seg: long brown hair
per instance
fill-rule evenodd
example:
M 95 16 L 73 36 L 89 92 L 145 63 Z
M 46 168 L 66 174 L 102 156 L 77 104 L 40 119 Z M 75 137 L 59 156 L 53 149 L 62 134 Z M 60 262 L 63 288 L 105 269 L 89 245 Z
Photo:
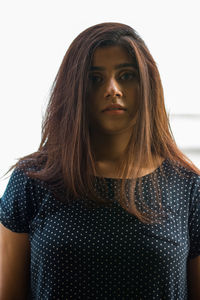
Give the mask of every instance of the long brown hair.
M 136 207 L 134 192 L 138 175 L 142 166 L 152 166 L 155 156 L 170 160 L 174 166 L 178 164 L 200 175 L 200 170 L 179 150 L 175 142 L 170 128 L 169 121 L 165 108 L 162 84 L 156 64 L 143 40 L 139 36 L 133 28 L 123 24 L 110 22 L 98 24 L 87 29 L 78 35 L 74 40 L 67 51 L 52 86 L 50 98 L 42 124 L 42 138 L 38 151 L 19 159 L 17 163 L 11 167 L 7 173 L 16 166 L 25 170 L 28 176 L 39 179 L 51 189 L 56 197 L 62 201 L 76 200 L 84 197 L 99 205 L 108 205 L 107 201 L 99 195 L 95 188 L 94 181 L 96 173 L 95 157 L 91 147 L 90 135 L 87 114 L 87 95 L 89 72 L 94 51 L 99 47 L 105 47 L 111 45 L 119 45 L 124 47 L 137 63 L 139 78 L 140 97 L 137 121 L 134 127 L 134 138 L 132 135 L 119 167 L 119 173 L 122 180 L 118 196 L 120 205 L 144 222 L 151 222 L 156 219 L 156 213 L 151 211 L 145 212 Z M 125 188 L 126 178 L 133 177 L 130 203 L 127 207 Z M 157 181 L 153 171 L 152 178 L 158 196 L 156 200 L 161 205 Z M 35 168 L 28 168 L 28 166 L 35 166 Z M 138 179 L 141 187 L 141 178 Z

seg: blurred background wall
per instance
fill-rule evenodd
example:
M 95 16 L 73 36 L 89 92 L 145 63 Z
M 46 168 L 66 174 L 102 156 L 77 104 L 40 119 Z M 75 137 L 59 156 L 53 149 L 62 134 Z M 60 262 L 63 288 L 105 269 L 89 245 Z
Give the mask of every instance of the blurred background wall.
M 200 23 L 198 1 L 171 0 L 165 1 L 155 0 L 125 1 L 109 0 L 94 1 L 40 0 L 24 0 L 12 1 L 8 0 L 0 3 L 0 26 L 1 30 L 0 65 L 0 77 L 1 83 L 0 94 L 0 139 L 1 143 L 0 168 L 0 196 L 2 195 L 8 181 L 9 177 L 1 179 L 3 175 L 18 158 L 24 156 L 37 150 L 41 136 L 41 122 L 49 96 L 50 89 L 68 46 L 79 33 L 88 27 L 98 23 L 111 21 L 125 23 L 133 27 L 143 38 L 157 63 L 160 73 L 164 89 L 166 108 L 170 119 L 172 131 L 178 145 L 185 154 L 200 168 L 200 140 L 199 136 L 200 126 L 200 77 L 199 73 L 200 67 L 200 42 L 199 33 Z

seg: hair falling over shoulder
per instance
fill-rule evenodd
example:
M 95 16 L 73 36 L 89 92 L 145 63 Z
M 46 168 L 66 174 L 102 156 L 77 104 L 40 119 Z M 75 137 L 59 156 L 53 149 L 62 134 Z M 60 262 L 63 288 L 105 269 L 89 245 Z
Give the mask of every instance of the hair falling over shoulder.
M 91 148 L 89 129 L 87 115 L 87 99 L 88 77 L 94 51 L 98 47 L 113 45 L 124 46 L 136 61 L 139 75 L 140 99 L 137 121 L 134 128 L 134 135 L 131 139 L 119 169 L 121 173 L 122 183 L 119 194 L 119 202 L 124 208 L 144 222 L 151 222 L 157 219 L 156 213 L 152 211 L 145 213 L 139 210 L 135 203 L 134 191 L 137 180 L 133 180 L 132 193 L 132 200 L 128 208 L 125 195 L 125 179 L 131 177 L 136 179 L 140 169 L 145 163 L 148 167 L 153 165 L 155 157 L 167 158 L 175 165 L 179 164 L 200 175 L 200 170 L 179 150 L 174 140 L 165 108 L 163 90 L 158 70 L 156 64 L 144 42 L 134 29 L 127 25 L 119 23 L 108 22 L 95 25 L 85 30 L 76 37 L 67 50 L 52 86 L 50 97 L 42 123 L 42 136 L 38 151 L 19 159 L 17 163 L 11 167 L 7 173 L 15 167 L 23 168 L 29 177 L 41 180 L 53 191 L 56 197 L 63 201 L 67 199 L 78 199 L 86 196 L 94 203 L 101 205 L 107 205 L 106 200 L 99 196 L 94 187 L 94 177 L 96 173 L 95 158 Z M 161 204 L 156 178 L 152 178 L 158 196 L 156 200 Z

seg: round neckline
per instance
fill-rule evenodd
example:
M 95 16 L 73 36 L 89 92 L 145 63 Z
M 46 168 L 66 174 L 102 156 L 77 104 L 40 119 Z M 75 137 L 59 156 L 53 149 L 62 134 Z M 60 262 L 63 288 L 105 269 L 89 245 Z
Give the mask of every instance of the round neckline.
M 157 167 L 154 171 L 143 176 L 137 177 L 136 180 L 141 179 L 147 178 L 148 177 L 155 173 L 157 173 L 163 165 L 167 162 L 167 158 L 165 158 L 160 165 L 160 166 Z M 93 176 L 98 179 L 112 180 L 116 181 L 116 180 L 120 181 L 123 179 L 121 178 L 108 177 L 98 176 Z M 129 180 L 127 181 L 133 180 L 133 178 L 125 178 L 125 180 Z

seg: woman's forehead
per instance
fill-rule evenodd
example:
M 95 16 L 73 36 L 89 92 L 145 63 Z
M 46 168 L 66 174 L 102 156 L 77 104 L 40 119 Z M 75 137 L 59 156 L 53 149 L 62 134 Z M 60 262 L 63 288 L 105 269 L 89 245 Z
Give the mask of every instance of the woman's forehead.
M 111 64 L 111 63 L 115 64 L 134 63 L 135 61 L 134 57 L 131 55 L 130 54 L 126 48 L 121 46 L 115 45 L 117 46 L 110 46 L 102 47 L 98 47 L 94 52 L 92 60 L 92 66 L 98 66 L 102 64 Z

